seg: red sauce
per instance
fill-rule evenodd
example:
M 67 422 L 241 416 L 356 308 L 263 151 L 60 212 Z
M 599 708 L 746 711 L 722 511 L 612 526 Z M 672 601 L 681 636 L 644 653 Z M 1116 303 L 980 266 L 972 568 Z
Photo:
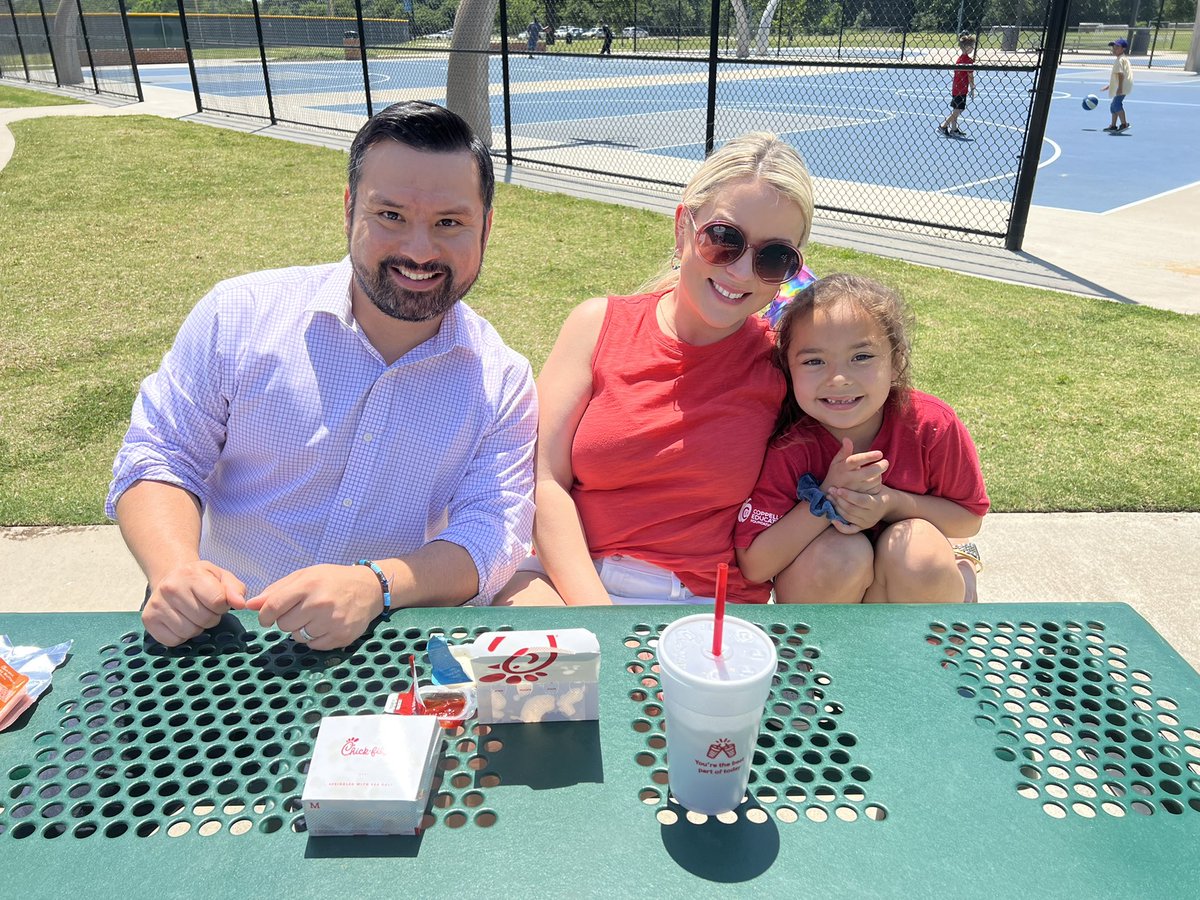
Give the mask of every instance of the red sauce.
M 445 693 L 447 694 L 425 694 L 420 698 L 425 714 L 438 717 L 443 728 L 457 727 L 462 721 L 461 717 L 467 707 L 467 698 L 459 694 Z
M 452 716 L 463 713 L 466 707 L 466 698 L 460 695 L 426 695 L 420 699 L 427 714 L 438 716 Z

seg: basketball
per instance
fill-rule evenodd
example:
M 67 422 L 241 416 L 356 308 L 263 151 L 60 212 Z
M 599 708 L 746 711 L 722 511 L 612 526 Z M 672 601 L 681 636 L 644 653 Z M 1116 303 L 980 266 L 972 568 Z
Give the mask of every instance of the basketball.
M 1099 105 L 1099 98 L 1093 94 L 1088 94 L 1082 101 L 1082 106 L 1084 110 L 1093 110 Z

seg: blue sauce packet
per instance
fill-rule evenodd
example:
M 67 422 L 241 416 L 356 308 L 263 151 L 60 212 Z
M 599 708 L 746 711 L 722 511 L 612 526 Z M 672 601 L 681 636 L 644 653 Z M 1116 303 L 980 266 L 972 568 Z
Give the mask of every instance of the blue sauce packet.
M 471 680 L 453 656 L 446 641 L 442 638 L 437 636 L 431 636 L 427 642 L 427 655 L 432 668 L 432 680 L 438 684 L 454 684 L 466 682 Z

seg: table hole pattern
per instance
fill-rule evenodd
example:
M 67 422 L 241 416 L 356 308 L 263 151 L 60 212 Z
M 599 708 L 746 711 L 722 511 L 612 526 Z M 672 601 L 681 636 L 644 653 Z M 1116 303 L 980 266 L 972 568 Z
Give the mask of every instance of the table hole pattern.
M 995 733 L 994 758 L 1015 769 L 1015 791 L 1054 819 L 1141 816 L 1176 816 L 1200 812 L 1200 725 L 1182 718 L 1178 701 L 1154 683 L 1153 675 L 1130 658 L 1128 649 L 1099 622 L 1060 621 L 932 622 L 925 639 L 977 724 Z
M 43 702 L 57 703 L 57 727 L 34 735 L 26 763 L 0 773 L 0 839 L 253 840 L 253 836 L 306 831 L 300 799 L 321 716 L 381 713 L 389 693 L 410 690 L 409 653 L 418 655 L 418 677 L 429 678 L 422 660 L 428 638 L 436 633 L 451 643 L 469 642 L 489 627 L 420 630 L 387 626 L 340 651 L 316 652 L 275 630 L 230 629 L 211 633 L 176 651 L 146 640 L 140 631 L 125 633 L 90 658 L 77 658 L 79 676 L 61 675 Z M 424 827 L 491 827 L 498 821 L 485 790 L 500 783 L 503 775 L 485 771 L 488 753 L 500 749 L 485 726 L 471 723 L 446 733 Z
M 760 825 L 772 818 L 781 823 L 825 823 L 880 822 L 888 818 L 886 806 L 870 798 L 871 768 L 860 760 L 859 737 L 845 726 L 846 707 L 837 700 L 834 680 L 823 667 L 820 648 L 811 640 L 807 624 L 775 623 L 760 626 L 775 643 L 778 661 L 753 757 L 746 799 L 735 811 L 711 818 L 681 808 L 669 793 L 667 774 L 669 735 L 664 720 L 655 654 L 659 635 L 667 624 L 637 624 L 623 642 L 628 658 L 624 667 L 630 686 L 627 695 L 634 705 L 632 729 L 640 744 L 632 760 L 649 777 L 638 793 L 638 801 L 655 809 L 656 818 L 662 825 L 703 824 L 710 818 L 726 825 L 742 820 Z

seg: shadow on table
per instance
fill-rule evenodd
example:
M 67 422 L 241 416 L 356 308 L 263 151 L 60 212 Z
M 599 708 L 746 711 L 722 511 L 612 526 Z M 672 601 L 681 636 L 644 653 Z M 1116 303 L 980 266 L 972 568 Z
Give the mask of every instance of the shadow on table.
M 173 657 L 185 655 L 202 654 L 209 652 L 231 653 L 244 652 L 243 644 L 247 641 L 249 632 L 245 625 L 232 613 L 224 613 L 216 625 L 176 647 L 167 647 L 146 632 L 142 635 L 142 652 L 148 655 Z
M 414 858 L 418 856 L 423 837 L 419 835 L 380 835 L 382 836 L 310 837 L 307 842 L 304 855 L 306 859 L 367 858 Z
M 678 818 L 673 824 L 663 824 L 660 829 L 664 847 L 673 860 L 690 873 L 713 882 L 734 883 L 748 881 L 762 874 L 772 866 L 779 853 L 780 841 L 776 823 L 755 801 L 745 803 L 737 809 L 737 822 L 723 823 L 710 815 L 703 824 L 695 824 L 687 819 L 687 810 L 672 801 L 667 806 Z M 746 815 L 751 810 L 759 810 L 761 822 L 752 822 Z
M 497 775 L 501 785 L 525 785 L 536 790 L 557 788 L 582 783 L 604 783 L 599 722 L 587 721 L 493 725 L 481 744 L 488 762 L 485 772 Z

